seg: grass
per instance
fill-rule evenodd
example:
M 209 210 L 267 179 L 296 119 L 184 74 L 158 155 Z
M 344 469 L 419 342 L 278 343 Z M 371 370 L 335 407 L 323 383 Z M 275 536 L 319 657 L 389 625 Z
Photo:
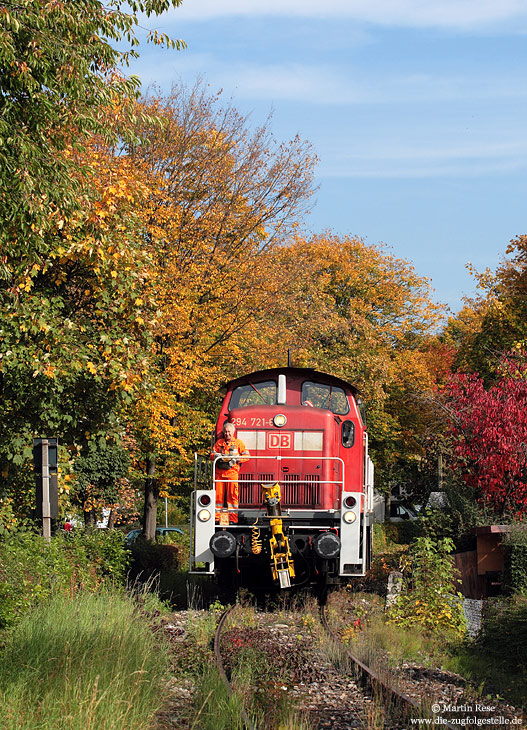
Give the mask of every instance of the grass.
M 243 707 L 243 697 L 237 693 L 230 695 L 214 666 L 210 665 L 201 677 L 196 689 L 195 698 L 196 714 L 192 725 L 201 730 L 243 730 L 244 724 L 240 712 Z
M 0 727 L 4 730 L 120 730 L 127 728 L 146 730 L 152 726 L 154 716 L 162 704 L 162 693 L 168 666 L 168 654 L 159 635 L 155 635 L 148 623 L 124 592 L 114 590 L 99 594 L 83 594 L 74 600 L 57 597 L 38 608 L 19 623 L 5 636 L 0 658 Z
M 369 620 L 366 633 L 359 632 L 353 644 L 354 651 L 368 664 L 373 663 L 383 664 L 388 656 L 390 665 L 397 666 L 406 661 L 416 661 L 428 667 L 439 659 L 443 662 L 446 655 L 442 653 L 440 647 L 445 644 L 437 637 L 429 635 L 416 624 L 412 628 L 396 627 L 386 623 L 383 616 L 379 614 L 373 614 Z
M 477 640 L 452 647 L 445 662 L 447 668 L 469 678 L 484 698 L 505 698 L 518 707 L 527 708 L 527 596 L 513 596 L 508 598 L 503 598 L 490 605 L 484 620 L 483 630 Z
M 462 676 L 467 684 L 467 691 L 487 700 L 504 699 L 518 708 L 527 707 L 527 598 L 516 597 L 500 600 L 490 610 L 485 619 L 483 629 L 477 640 L 460 639 L 453 634 L 427 632 L 416 625 L 410 629 L 385 624 L 382 614 L 373 614 L 368 623 L 368 631 L 359 634 L 353 639 L 353 649 L 368 663 L 382 662 L 382 656 L 388 656 L 391 664 L 396 666 L 405 661 L 412 661 L 428 667 L 438 667 Z
M 432 658 L 437 655 L 440 643 L 438 639 L 428 636 L 417 624 L 410 629 L 387 624 L 384 617 L 384 599 L 375 594 L 361 593 L 351 594 L 341 590 L 331 595 L 328 610 L 328 621 L 331 627 L 338 632 L 353 654 L 366 665 L 371 668 L 382 682 L 396 689 L 404 690 L 399 679 L 398 667 L 405 661 L 414 661 L 429 666 Z M 372 696 L 372 702 L 368 709 L 367 724 L 375 730 L 384 728 L 387 722 L 390 727 L 398 716 L 400 709 L 388 702 L 381 691 L 375 691 Z M 424 702 L 420 716 L 429 717 L 429 709 Z M 333 651 L 337 653 L 337 659 L 332 661 L 338 666 L 338 652 L 343 650 L 337 645 Z
M 172 533 L 166 536 L 156 538 L 155 544 L 145 542 L 140 539 L 134 542 L 131 547 L 132 563 L 129 578 L 132 582 L 147 583 L 155 576 L 156 582 L 156 591 L 162 599 L 170 603 L 174 609 L 181 610 L 186 608 L 201 609 L 207 608 L 217 595 L 218 590 L 211 576 L 205 575 L 189 575 L 189 561 L 190 539 L 188 532 L 184 534 Z
M 215 667 L 210 666 L 200 679 L 195 696 L 195 714 L 193 727 L 200 730 L 241 730 L 245 727 L 241 714 L 242 709 L 260 730 L 313 730 L 306 717 L 292 706 L 290 697 L 283 691 L 280 697 L 275 690 L 262 684 L 259 662 L 256 656 L 254 663 L 249 655 L 245 655 L 243 665 L 237 668 L 232 678 L 233 694 L 229 693 L 222 681 Z

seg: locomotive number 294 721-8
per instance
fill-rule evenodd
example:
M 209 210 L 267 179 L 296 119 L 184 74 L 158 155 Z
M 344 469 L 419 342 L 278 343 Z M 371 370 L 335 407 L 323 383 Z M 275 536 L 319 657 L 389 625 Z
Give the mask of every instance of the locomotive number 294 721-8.
M 245 418 L 237 417 L 232 419 L 235 426 L 250 426 L 254 427 L 259 426 L 263 427 L 268 426 L 272 426 L 272 419 L 268 418 L 260 417 L 253 417 Z

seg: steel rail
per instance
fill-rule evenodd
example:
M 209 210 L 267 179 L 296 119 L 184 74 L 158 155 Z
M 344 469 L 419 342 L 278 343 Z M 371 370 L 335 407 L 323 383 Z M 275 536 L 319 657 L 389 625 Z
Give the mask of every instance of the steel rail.
M 420 704 L 407 695 L 381 680 L 377 673 L 365 664 L 346 647 L 335 632 L 330 627 L 328 623 L 324 603 L 320 607 L 320 613 L 322 625 L 331 638 L 338 644 L 353 663 L 359 670 L 364 680 L 366 680 L 372 688 L 378 687 L 381 691 L 384 697 L 389 698 L 394 705 L 402 709 L 406 708 L 407 715 L 414 709 L 422 713 L 422 708 Z M 454 726 L 446 721 L 441 723 L 441 726 L 453 730 L 458 730 L 458 726 Z
M 223 627 L 231 613 L 234 611 L 235 606 L 230 606 L 221 616 L 218 622 L 214 638 L 214 652 L 217 668 L 221 678 L 230 695 L 233 696 L 233 689 L 225 671 L 221 654 L 221 647 L 220 643 L 221 639 L 221 634 Z M 258 730 L 257 727 L 243 708 L 240 711 L 241 717 L 247 730 Z

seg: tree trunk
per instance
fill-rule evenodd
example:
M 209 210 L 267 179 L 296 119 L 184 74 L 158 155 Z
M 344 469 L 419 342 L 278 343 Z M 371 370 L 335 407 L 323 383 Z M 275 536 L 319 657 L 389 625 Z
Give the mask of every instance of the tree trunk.
M 157 482 L 155 478 L 155 457 L 148 457 L 146 461 L 145 499 L 144 501 L 143 534 L 145 539 L 153 541 L 155 538 L 155 534 L 157 515 L 157 501 L 159 493 Z
M 84 512 L 84 517 L 85 527 L 93 529 L 96 527 L 96 516 L 95 509 L 91 509 Z

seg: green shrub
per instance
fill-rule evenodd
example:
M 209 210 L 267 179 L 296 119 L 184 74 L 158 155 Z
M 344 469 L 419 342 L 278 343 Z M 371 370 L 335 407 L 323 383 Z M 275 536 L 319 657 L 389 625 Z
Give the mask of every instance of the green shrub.
M 151 577 L 153 573 L 158 573 L 162 571 L 177 570 L 179 563 L 179 548 L 175 545 L 171 543 L 151 542 L 139 538 L 130 546 L 131 558 L 132 556 L 130 573 L 133 578 L 141 574 Z
M 373 552 L 374 556 L 380 553 L 384 553 L 391 552 L 399 548 L 398 532 L 396 524 L 387 522 L 382 523 L 378 522 L 373 524 L 372 528 L 373 532 L 372 536 Z
M 454 538 L 454 521 L 450 510 L 441 509 L 426 507 L 420 518 L 420 527 L 423 535 L 437 541 L 447 538 Z
M 389 608 L 387 614 L 390 622 L 400 626 L 409 627 L 417 623 L 430 632 L 445 631 L 460 635 L 464 634 L 466 628 L 461 597 L 455 590 L 456 573 L 451 556 L 454 545 L 451 539 L 447 538 L 437 541 L 427 537 L 420 537 L 415 540 L 410 552 L 410 571 L 405 577 L 405 587 L 396 600 Z
M 408 520 L 410 521 L 401 522 L 396 524 L 398 536 L 397 542 L 400 544 L 409 544 L 421 534 L 421 525 L 419 520 Z
M 446 666 L 451 670 L 462 674 L 489 696 L 500 695 L 517 707 L 527 707 L 527 598 L 519 596 L 490 600 L 483 617 L 482 628 L 475 642 L 459 647 L 451 657 Z
M 129 566 L 130 556 L 124 545 L 122 532 L 114 529 L 96 529 L 77 532 L 73 534 L 73 542 L 79 552 L 84 554 L 87 561 L 95 566 L 97 573 L 101 578 L 112 577 L 119 583 L 123 583 Z M 70 536 L 65 536 L 66 540 L 70 540 Z
M 26 613 L 43 601 L 54 595 L 73 595 L 82 590 L 96 591 L 103 582 L 112 581 L 123 582 L 129 553 L 124 548 L 121 534 L 116 531 L 102 531 L 82 532 L 72 535 L 56 535 L 48 542 L 40 535 L 27 531 L 19 531 L 5 536 L 0 542 L 0 628 L 14 624 Z
M 506 599 L 490 602 L 484 615 L 481 630 L 476 645 L 480 651 L 488 656 L 495 662 L 509 668 L 510 672 L 520 669 L 523 673 L 527 673 L 527 598 L 517 596 Z
M 177 605 L 184 605 L 186 600 L 188 574 L 187 569 L 188 562 L 181 563 L 181 555 L 185 548 L 170 542 L 160 542 L 152 543 L 139 538 L 130 546 L 131 560 L 131 565 L 128 577 L 130 582 L 134 584 L 142 584 L 154 588 L 162 599 Z
M 509 593 L 527 596 L 527 526 L 520 524 L 512 525 L 511 533 L 505 538 L 504 545 L 504 555 L 505 559 L 504 568 L 504 584 Z
M 376 526 L 377 522 L 374 526 L 374 554 L 379 549 L 383 552 L 389 551 L 394 544 L 400 545 L 409 544 L 420 534 L 421 528 L 419 520 L 409 520 L 409 521 L 394 523 L 386 522 L 381 524 L 383 529 L 379 530 Z

